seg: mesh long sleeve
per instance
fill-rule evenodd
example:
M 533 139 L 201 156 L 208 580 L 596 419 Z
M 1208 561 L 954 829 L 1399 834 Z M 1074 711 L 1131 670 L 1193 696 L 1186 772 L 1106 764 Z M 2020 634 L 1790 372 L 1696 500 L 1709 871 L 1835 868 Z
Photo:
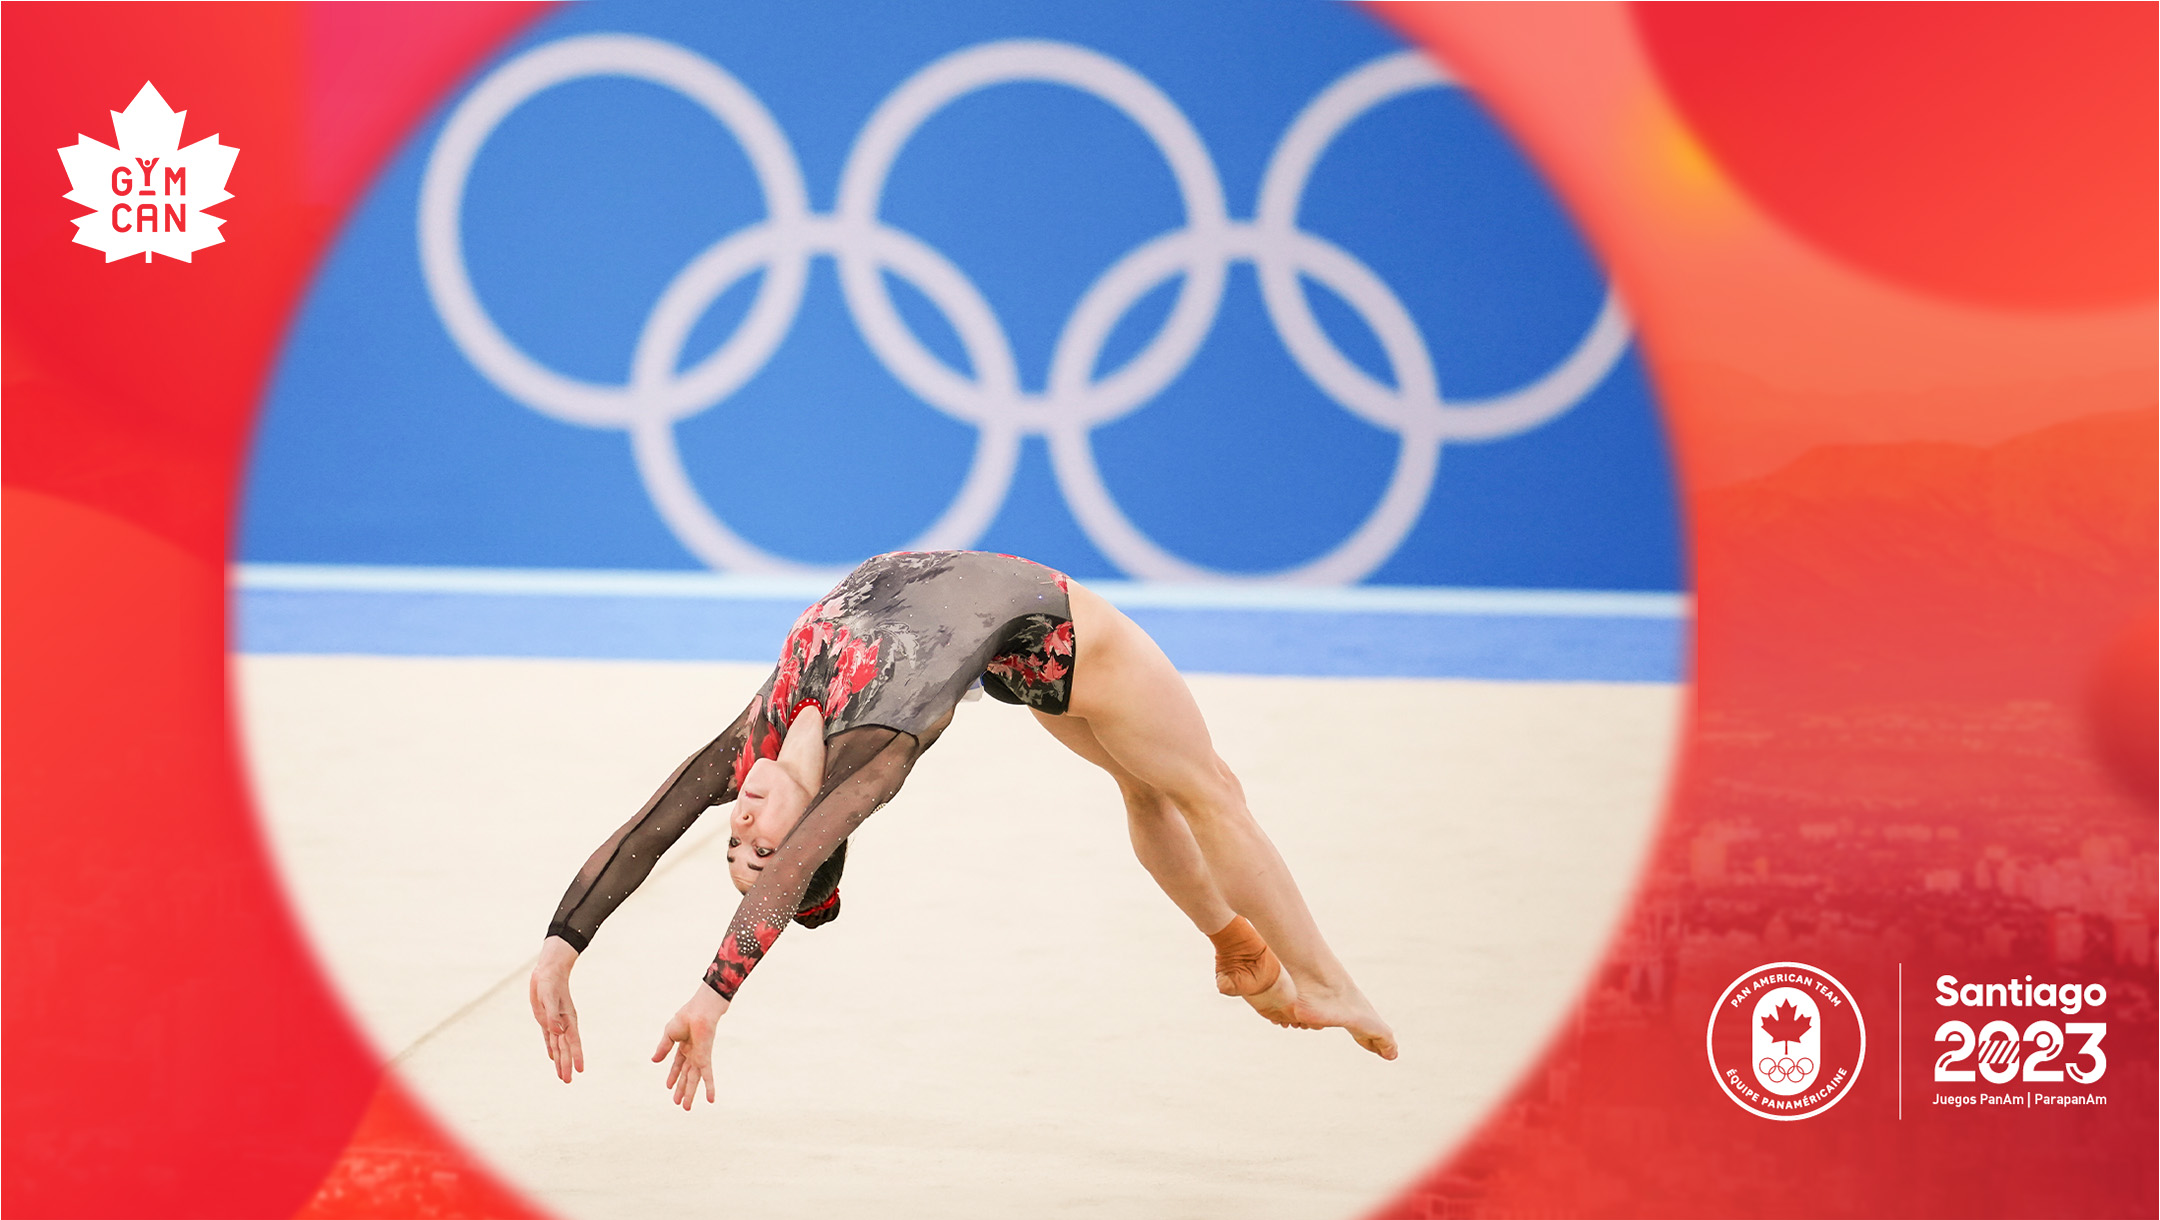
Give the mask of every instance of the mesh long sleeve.
M 899 790 L 920 751 L 916 737 L 878 725 L 844 731 L 828 740 L 824 785 L 742 900 L 704 982 L 731 1002 L 739 986 L 794 916 L 817 869 L 858 825 Z
M 678 767 L 642 809 L 592 854 L 567 889 L 550 923 L 547 934 L 560 937 L 582 954 L 601 924 L 648 876 L 662 854 L 677 841 L 708 807 L 734 799 L 736 765 L 759 707 L 755 701 L 724 732 Z

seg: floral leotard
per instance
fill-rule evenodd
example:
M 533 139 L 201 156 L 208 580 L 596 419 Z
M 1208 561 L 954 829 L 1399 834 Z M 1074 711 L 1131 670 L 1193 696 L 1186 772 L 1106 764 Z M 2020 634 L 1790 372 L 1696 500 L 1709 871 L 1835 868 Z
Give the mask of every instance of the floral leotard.
M 1016 557 L 980 552 L 904 552 L 878 556 L 857 567 L 794 622 L 772 674 L 732 725 L 675 771 L 641 810 L 593 853 L 569 887 L 548 928 L 579 951 L 705 809 L 734 799 L 753 761 L 776 756 L 796 713 L 816 705 L 824 717 L 827 752 L 823 787 L 741 902 L 705 981 L 728 1000 L 800 908 L 813 875 L 863 820 L 897 793 L 915 761 L 942 733 L 960 699 L 978 679 L 994 698 L 1061 715 L 1069 704 L 1075 649 L 1066 577 L 1053 570 Z

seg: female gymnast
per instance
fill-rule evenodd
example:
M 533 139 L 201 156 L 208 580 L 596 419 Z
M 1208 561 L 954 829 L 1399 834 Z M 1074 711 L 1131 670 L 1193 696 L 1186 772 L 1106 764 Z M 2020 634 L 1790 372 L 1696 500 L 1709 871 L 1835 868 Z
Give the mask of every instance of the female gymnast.
M 1001 701 L 1026 705 L 1050 735 L 1115 778 L 1125 803 L 1132 846 L 1146 870 L 1216 948 L 1216 985 L 1282 1026 L 1344 1028 L 1365 1048 L 1392 1061 L 1395 1037 L 1325 942 L 1279 853 L 1246 808 L 1240 783 L 1215 753 L 1199 708 L 1182 678 L 1150 637 L 1111 604 L 1051 568 L 983 551 L 885 554 L 863 563 L 795 622 L 773 674 L 735 722 L 675 771 L 640 811 L 595 851 L 572 882 L 554 916 L 530 982 L 530 1003 L 560 1080 L 584 1068 L 568 973 L 598 928 L 706 808 L 733 800 L 727 859 L 735 886 L 745 895 L 703 983 L 668 1022 L 652 1060 L 676 1053 L 667 1078 L 676 1103 L 689 1110 L 701 1082 L 708 1102 L 715 1098 L 711 1057 L 715 1028 L 742 983 L 791 918 L 812 928 L 837 917 L 847 835 L 898 792 L 916 759 L 936 741 L 974 681 Z

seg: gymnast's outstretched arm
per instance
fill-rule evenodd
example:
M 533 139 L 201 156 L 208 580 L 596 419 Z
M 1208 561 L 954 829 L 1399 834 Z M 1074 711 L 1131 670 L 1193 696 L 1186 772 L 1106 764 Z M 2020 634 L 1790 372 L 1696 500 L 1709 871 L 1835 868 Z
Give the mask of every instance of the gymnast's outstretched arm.
M 736 765 L 759 707 L 754 699 L 728 728 L 677 768 L 639 811 L 592 854 L 567 889 L 549 925 L 548 936 L 561 938 L 581 953 L 604 920 L 647 878 L 662 853 L 674 845 L 707 808 L 734 799 Z
M 716 1022 L 725 1013 L 738 988 L 795 915 L 815 872 L 847 836 L 900 789 L 921 749 L 915 736 L 878 725 L 845 730 L 826 741 L 821 786 L 744 896 L 702 985 L 668 1023 L 652 1059 L 658 1063 L 675 1051 L 668 1078 L 676 1103 L 690 1109 L 701 1081 L 708 1101 L 715 1099 L 711 1049 Z M 788 740 L 823 729 L 822 720 L 797 723 Z M 813 719 L 815 710 L 802 713 L 806 721 Z
M 638 812 L 594 852 L 569 885 L 552 919 L 529 985 L 529 1000 L 560 1079 L 568 1083 L 583 1066 L 577 1019 L 568 984 L 569 971 L 605 919 L 647 878 L 662 854 L 680 839 L 707 807 L 734 799 L 736 766 L 759 708 L 755 699 L 727 729 L 677 768 Z

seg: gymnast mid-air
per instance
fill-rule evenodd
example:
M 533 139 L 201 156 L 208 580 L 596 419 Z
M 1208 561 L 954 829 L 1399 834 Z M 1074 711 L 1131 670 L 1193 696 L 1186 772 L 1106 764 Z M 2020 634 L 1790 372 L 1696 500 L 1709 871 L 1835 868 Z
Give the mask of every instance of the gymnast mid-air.
M 1360 1045 L 1388 1060 L 1397 1057 L 1395 1036 L 1327 946 L 1285 863 L 1248 810 L 1238 780 L 1216 754 L 1199 708 L 1183 679 L 1149 635 L 1108 602 L 1049 567 L 982 551 L 883 554 L 861 564 L 795 622 L 773 673 L 737 720 L 676 770 L 637 814 L 596 850 L 575 877 L 555 913 L 530 982 L 530 1002 L 560 1080 L 584 1068 L 568 978 L 598 928 L 706 808 L 733 800 L 726 861 L 742 899 L 702 985 L 667 1023 L 652 1060 L 675 1054 L 666 1080 L 676 1103 L 689 1110 L 701 1083 L 708 1101 L 715 1099 L 712 1051 L 717 1020 L 790 919 L 812 928 L 837 917 L 847 835 L 899 791 L 916 759 L 936 741 L 975 681 L 1000 701 L 1025 705 L 1053 737 L 1115 778 L 1125 804 L 1134 853 L 1168 896 L 1215 945 L 1217 987 L 1281 1026 L 1346 1029 Z

